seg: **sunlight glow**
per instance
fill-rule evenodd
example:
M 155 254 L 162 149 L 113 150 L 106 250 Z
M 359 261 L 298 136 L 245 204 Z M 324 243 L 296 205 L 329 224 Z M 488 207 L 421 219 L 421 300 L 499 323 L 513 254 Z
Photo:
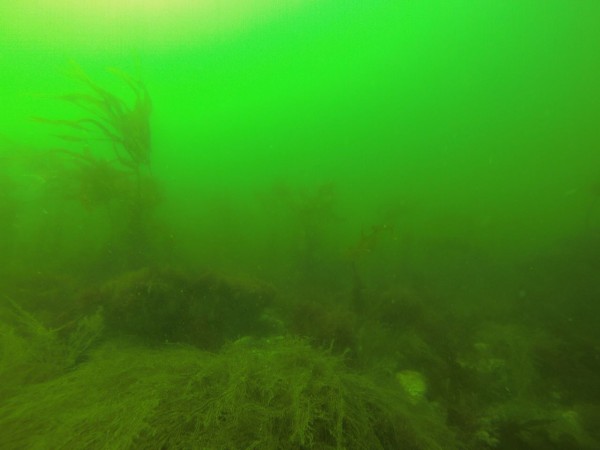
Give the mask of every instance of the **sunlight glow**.
M 0 26 L 11 29 L 11 32 L 25 36 L 29 39 L 40 40 L 58 44 L 57 40 L 80 42 L 97 42 L 104 39 L 112 42 L 122 39 L 140 39 L 150 43 L 154 42 L 173 43 L 191 38 L 196 39 L 217 34 L 235 33 L 263 22 L 280 14 L 286 14 L 300 5 L 310 3 L 315 0 L 48 0 L 22 0 L 7 8 L 5 13 L 0 9 Z

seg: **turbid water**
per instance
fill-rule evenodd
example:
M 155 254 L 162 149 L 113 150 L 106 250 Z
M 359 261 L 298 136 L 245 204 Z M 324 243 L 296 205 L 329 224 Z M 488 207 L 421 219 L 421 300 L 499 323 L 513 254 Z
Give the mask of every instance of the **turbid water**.
M 600 337 L 598 333 L 600 246 L 600 4 L 560 0 L 498 2 L 349 0 L 161 1 L 98 2 L 82 5 L 72 0 L 25 0 L 0 7 L 0 448 L 315 449 L 333 448 L 496 449 L 592 449 L 600 447 Z

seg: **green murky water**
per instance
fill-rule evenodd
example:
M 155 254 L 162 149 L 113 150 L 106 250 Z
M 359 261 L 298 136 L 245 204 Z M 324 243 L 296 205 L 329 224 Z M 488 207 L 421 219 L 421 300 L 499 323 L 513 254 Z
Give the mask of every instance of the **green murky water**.
M 26 0 L 0 9 L 0 448 L 43 448 L 272 449 L 380 448 L 449 449 L 591 449 L 599 447 L 600 393 L 600 343 L 597 328 L 600 288 L 600 4 L 590 1 L 371 1 L 309 0 L 97 2 L 86 6 L 70 0 Z

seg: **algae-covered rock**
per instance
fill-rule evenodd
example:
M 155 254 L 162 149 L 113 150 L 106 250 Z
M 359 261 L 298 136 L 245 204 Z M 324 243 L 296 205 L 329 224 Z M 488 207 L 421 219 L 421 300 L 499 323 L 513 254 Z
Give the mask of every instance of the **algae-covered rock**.
M 149 342 L 185 342 L 204 348 L 215 348 L 230 340 L 247 335 L 259 335 L 265 332 L 267 325 L 261 318 L 265 308 L 272 302 L 274 291 L 269 285 L 253 280 L 227 278 L 210 272 L 194 277 L 172 270 L 144 269 L 124 274 L 85 294 L 85 302 L 103 306 L 107 327 L 120 333 L 138 336 Z

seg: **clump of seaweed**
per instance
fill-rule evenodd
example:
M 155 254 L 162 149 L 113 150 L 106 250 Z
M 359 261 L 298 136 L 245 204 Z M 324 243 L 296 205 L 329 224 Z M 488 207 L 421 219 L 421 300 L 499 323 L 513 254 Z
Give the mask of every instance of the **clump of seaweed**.
M 71 75 L 75 80 L 80 82 L 88 88 L 87 92 L 74 93 L 62 95 L 60 99 L 71 103 L 90 115 L 76 119 L 49 119 L 36 117 L 35 120 L 61 126 L 67 127 L 80 134 L 62 134 L 56 135 L 67 141 L 87 143 L 91 140 L 103 140 L 111 143 L 118 161 L 124 166 L 137 170 L 142 165 L 150 164 L 151 140 L 150 116 L 152 109 L 151 99 L 143 82 L 117 69 L 109 70 L 126 83 L 134 95 L 133 105 L 130 105 L 123 99 L 105 89 L 95 82 L 80 68 L 74 65 Z
M 79 202 L 85 209 L 89 210 L 110 204 L 117 200 L 126 200 L 137 190 L 132 182 L 131 174 L 114 165 L 110 161 L 95 155 L 88 151 L 76 152 L 62 149 L 58 151 L 65 157 L 62 176 L 54 181 L 51 186 L 61 197 Z
M 96 82 L 75 64 L 70 76 L 85 87 L 85 91 L 59 95 L 58 99 L 74 105 L 84 115 L 71 119 L 54 119 L 35 117 L 34 120 L 68 131 L 54 134 L 69 144 L 65 147 L 54 148 L 42 154 L 50 160 L 56 160 L 57 173 L 49 187 L 60 194 L 62 198 L 78 200 L 86 210 L 102 206 L 119 209 L 107 212 L 111 220 L 112 236 L 105 253 L 113 260 L 111 266 L 123 269 L 138 268 L 148 264 L 154 243 L 151 236 L 152 213 L 160 198 L 156 181 L 150 170 L 151 144 L 151 123 L 152 101 L 145 85 L 141 80 L 117 69 L 108 69 L 127 86 L 133 98 L 130 102 L 123 96 L 116 95 Z
M 157 448 L 168 449 L 233 448 L 288 449 L 374 449 L 395 448 L 424 449 L 458 448 L 453 434 L 443 423 L 444 419 L 433 406 L 426 404 L 412 405 L 398 385 L 383 387 L 346 368 L 340 358 L 312 348 L 303 341 L 291 337 L 267 340 L 242 339 L 230 344 L 221 354 L 213 355 L 184 347 L 146 349 L 124 344 L 109 344 L 97 350 L 88 362 L 59 378 L 30 387 L 0 406 L 0 445 L 4 448 L 34 448 L 38 446 L 71 448 Z
M 103 333 L 103 318 L 100 310 L 75 320 L 61 328 L 50 328 L 16 301 L 5 295 L 0 298 L 0 397 L 7 398 L 11 391 L 31 383 L 37 383 L 55 377 L 78 362 L 80 358 Z

